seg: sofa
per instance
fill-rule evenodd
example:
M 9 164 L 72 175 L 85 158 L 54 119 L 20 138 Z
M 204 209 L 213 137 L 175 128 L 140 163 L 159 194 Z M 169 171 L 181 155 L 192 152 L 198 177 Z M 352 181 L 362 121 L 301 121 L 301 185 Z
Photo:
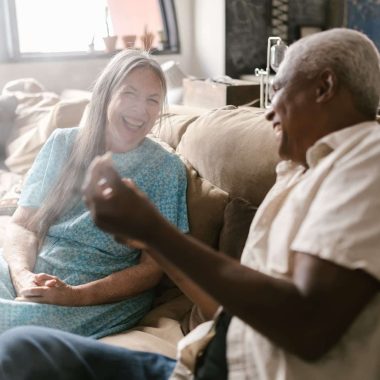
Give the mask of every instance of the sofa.
M 239 259 L 256 209 L 275 180 L 275 166 L 279 160 L 275 139 L 270 124 L 265 119 L 263 110 L 255 108 L 227 106 L 219 109 L 211 109 L 180 106 L 170 106 L 165 112 L 161 121 L 156 123 L 149 137 L 181 157 L 187 168 L 188 182 L 187 196 L 190 234 L 225 254 Z M 59 95 L 46 91 L 41 84 L 32 79 L 20 79 L 7 84 L 3 90 L 3 97 L 0 101 L 9 104 L 6 123 L 2 125 L 0 120 L 0 135 L 7 137 L 2 141 L 4 154 L 0 171 L 0 248 L 7 223 L 16 207 L 23 180 L 41 146 L 55 128 L 64 128 L 80 125 L 85 117 L 90 94 L 85 92 L 67 91 Z M 165 275 L 157 288 L 155 301 L 151 311 L 131 330 L 101 339 L 106 343 L 146 351 L 158 352 L 171 357 L 176 356 L 176 344 L 181 337 L 203 320 L 202 314 Z M 0 117 L 4 120 L 5 111 Z

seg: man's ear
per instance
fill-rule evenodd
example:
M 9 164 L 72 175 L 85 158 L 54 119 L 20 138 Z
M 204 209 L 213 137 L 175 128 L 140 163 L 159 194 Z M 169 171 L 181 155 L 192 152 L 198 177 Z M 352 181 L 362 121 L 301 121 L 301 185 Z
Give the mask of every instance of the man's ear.
M 317 103 L 322 103 L 330 100 L 336 94 L 337 88 L 337 78 L 335 72 L 329 68 L 327 68 L 319 74 L 318 83 L 316 91 L 316 99 Z

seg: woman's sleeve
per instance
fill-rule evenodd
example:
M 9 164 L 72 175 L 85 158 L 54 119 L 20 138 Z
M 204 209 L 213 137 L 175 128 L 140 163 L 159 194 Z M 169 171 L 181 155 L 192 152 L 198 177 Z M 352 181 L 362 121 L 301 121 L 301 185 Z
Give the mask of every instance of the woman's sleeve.
M 67 140 L 61 130 L 55 130 L 43 146 L 37 156 L 31 168 L 28 172 L 22 190 L 18 205 L 23 207 L 38 208 L 56 180 L 57 180 L 64 163 L 68 159 L 67 144 Z
M 179 229 L 185 233 L 189 231 L 187 211 L 187 200 L 186 196 L 187 184 L 186 170 L 182 162 L 175 156 L 171 155 L 166 161 L 160 176 L 160 185 L 156 188 L 160 190 L 156 196 L 154 202 L 163 216 Z

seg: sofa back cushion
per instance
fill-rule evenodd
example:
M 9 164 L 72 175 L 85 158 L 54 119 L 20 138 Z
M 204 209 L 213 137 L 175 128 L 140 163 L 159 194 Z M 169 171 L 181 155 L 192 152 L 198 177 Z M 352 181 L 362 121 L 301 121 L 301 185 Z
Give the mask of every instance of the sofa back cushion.
M 202 177 L 229 193 L 231 198 L 241 197 L 249 201 L 255 206 L 259 205 L 275 180 L 275 166 L 279 160 L 275 138 L 271 125 L 265 119 L 263 110 L 246 107 L 237 108 L 231 106 L 207 112 L 189 125 L 177 148 L 177 152 L 186 158 L 200 175 Z
M 198 116 L 194 115 L 190 115 L 166 113 L 162 116 L 161 120 L 158 120 L 155 124 L 152 130 L 152 133 L 163 141 L 170 145 L 175 150 L 187 128 Z
M 23 122 L 19 121 L 19 128 L 18 135 L 8 146 L 8 156 L 5 163 L 10 170 L 16 173 L 25 174 L 29 169 L 33 163 L 36 156 L 41 148 L 53 131 L 57 128 L 66 128 L 78 126 L 82 117 L 85 108 L 89 101 L 88 99 L 76 99 L 72 100 L 59 101 L 54 104 L 43 107 L 39 113 L 32 113 L 28 116 L 27 112 L 23 117 Z

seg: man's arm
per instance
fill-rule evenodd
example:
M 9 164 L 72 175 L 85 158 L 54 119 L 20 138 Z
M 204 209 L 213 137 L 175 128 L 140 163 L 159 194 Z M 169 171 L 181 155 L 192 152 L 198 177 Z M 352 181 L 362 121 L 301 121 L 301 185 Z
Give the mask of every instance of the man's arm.
M 192 302 L 198 306 L 203 316 L 207 319 L 212 319 L 216 312 L 219 306 L 219 303 L 200 287 L 189 277 L 182 271 L 176 267 L 168 260 L 162 255 L 158 252 L 153 250 L 146 251 L 153 257 L 165 272 L 171 279 L 179 288 Z
M 292 268 L 293 277 L 288 281 L 269 276 L 244 266 L 224 255 L 220 255 L 211 248 L 192 238 L 183 234 L 163 218 L 145 196 L 131 183 L 123 183 L 112 168 L 100 158 L 94 162 L 90 169 L 84 188 L 85 199 L 96 224 L 101 228 L 114 234 L 140 241 L 191 279 L 205 292 L 217 302 L 221 304 L 231 313 L 285 349 L 307 360 L 317 359 L 331 348 L 341 337 L 349 326 L 379 289 L 379 282 L 362 271 L 346 269 L 305 253 L 295 253 Z M 98 186 L 100 178 L 105 178 L 102 186 Z
M 379 282 L 363 271 L 346 269 L 306 253 L 295 253 L 292 282 L 271 277 L 243 266 L 228 257 L 221 255 L 194 239 L 183 235 L 168 224 L 161 223 L 162 228 L 156 230 L 156 235 L 149 240 L 152 247 L 189 277 L 214 299 L 221 304 L 232 314 L 243 320 L 252 327 L 285 349 L 307 360 L 315 360 L 327 352 L 341 337 L 353 321 L 379 289 Z M 174 252 L 181 252 L 180 256 Z
M 138 249 L 142 249 L 152 257 L 153 257 L 155 261 L 179 288 L 192 302 L 198 306 L 202 315 L 206 319 L 212 319 L 220 305 L 206 292 L 201 288 L 190 278 L 183 272 L 181 271 L 163 256 L 158 252 L 151 249 L 148 250 L 147 246 L 143 242 L 135 241 L 118 236 L 117 239 L 120 244 L 129 244 Z

